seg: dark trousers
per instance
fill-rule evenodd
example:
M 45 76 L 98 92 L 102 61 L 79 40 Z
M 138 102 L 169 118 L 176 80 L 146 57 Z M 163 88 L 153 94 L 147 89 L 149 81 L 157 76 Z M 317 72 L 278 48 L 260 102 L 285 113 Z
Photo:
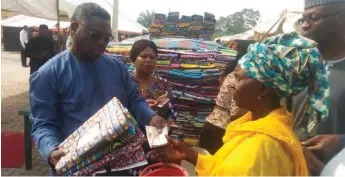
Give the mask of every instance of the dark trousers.
M 200 134 L 200 141 L 199 146 L 202 148 L 207 150 L 210 154 L 214 154 L 223 146 L 223 142 L 222 139 L 225 134 L 225 130 L 208 122 L 206 122 L 203 127 Z
M 21 62 L 22 66 L 26 66 L 27 64 L 27 59 L 26 55 L 25 50 L 22 46 L 21 49 Z

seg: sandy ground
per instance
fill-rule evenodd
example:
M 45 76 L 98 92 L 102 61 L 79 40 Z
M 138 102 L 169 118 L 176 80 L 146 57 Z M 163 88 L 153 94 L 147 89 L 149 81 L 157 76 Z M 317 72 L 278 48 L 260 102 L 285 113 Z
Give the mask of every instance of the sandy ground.
M 1 63 L 1 98 L 2 102 L 1 107 L 1 125 L 2 131 L 23 131 L 23 119 L 17 113 L 19 109 L 28 106 L 29 73 L 29 68 L 22 68 L 20 60 L 20 54 L 16 53 L 2 52 Z
M 24 119 L 17 114 L 19 109 L 27 107 L 29 104 L 28 89 L 29 91 L 29 68 L 22 68 L 20 58 L 20 53 L 16 53 L 1 51 L 1 131 L 18 132 L 24 132 Z M 28 171 L 26 170 L 24 165 L 20 168 L 6 168 L 2 168 L 1 171 L 2 176 L 35 176 L 48 175 L 49 169 L 47 165 L 40 156 L 36 149 L 33 149 L 33 169 Z

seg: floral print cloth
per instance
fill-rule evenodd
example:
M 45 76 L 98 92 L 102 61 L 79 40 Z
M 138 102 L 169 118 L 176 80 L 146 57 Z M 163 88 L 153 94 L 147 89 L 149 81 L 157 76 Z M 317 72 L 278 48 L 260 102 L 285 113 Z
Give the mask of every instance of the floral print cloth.
M 307 88 L 309 89 L 308 104 L 306 111 L 306 113 L 311 119 L 308 120 L 308 124 L 305 130 L 309 132 L 320 122 L 319 116 L 311 116 L 314 115 L 320 115 L 322 121 L 326 120 L 328 116 L 329 91 L 327 74 L 324 63 L 320 62 L 320 55 L 316 47 L 317 44 L 313 41 L 309 40 L 294 32 L 293 33 L 277 35 L 266 40 L 263 44 L 259 43 L 254 44 L 249 47 L 249 52 L 239 60 L 239 64 L 247 73 L 251 77 L 261 82 L 267 86 L 276 90 L 280 97 L 293 96 Z
M 221 87 L 216 100 L 216 105 L 212 113 L 207 117 L 206 121 L 212 124 L 221 128 L 226 129 L 227 125 L 236 118 L 242 117 L 248 111 L 238 107 L 233 99 L 233 84 L 235 84 L 235 78 L 232 72 L 231 74 L 227 75 Z

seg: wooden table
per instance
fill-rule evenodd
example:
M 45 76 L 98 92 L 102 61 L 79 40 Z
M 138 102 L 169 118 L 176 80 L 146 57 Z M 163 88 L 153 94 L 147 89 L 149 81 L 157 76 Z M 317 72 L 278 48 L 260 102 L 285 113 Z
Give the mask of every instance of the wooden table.
M 23 116 L 24 120 L 24 136 L 25 154 L 25 158 L 26 170 L 31 170 L 32 168 L 32 145 L 31 128 L 31 123 L 29 117 L 31 113 L 31 109 L 29 108 L 22 108 L 24 109 L 20 109 L 18 112 L 19 115 Z

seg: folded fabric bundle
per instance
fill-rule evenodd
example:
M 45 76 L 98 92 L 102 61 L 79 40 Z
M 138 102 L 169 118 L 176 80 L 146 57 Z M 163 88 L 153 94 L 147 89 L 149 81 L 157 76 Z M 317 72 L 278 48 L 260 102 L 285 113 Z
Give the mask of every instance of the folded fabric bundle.
M 166 19 L 166 15 L 164 14 L 155 13 L 154 16 L 153 20 L 154 19 L 158 19 L 163 20 L 165 21 Z
M 204 20 L 203 24 L 206 25 L 210 25 L 215 26 L 216 24 L 216 20 L 214 19 L 212 20 Z
M 188 22 L 192 21 L 192 17 L 183 15 L 182 16 L 179 21 L 182 22 Z
M 198 33 L 199 35 L 200 30 L 203 28 L 201 24 L 200 26 L 195 25 L 194 26 L 190 26 L 189 29 L 189 31 Z
M 182 70 L 172 69 L 174 70 L 170 70 L 168 73 L 172 75 L 180 76 L 188 78 L 192 78 L 196 79 L 201 78 L 202 73 L 200 72 L 190 73 L 192 72 L 186 72 Z
M 97 161 L 102 161 L 102 159 L 106 159 L 107 158 L 112 157 L 112 155 L 110 155 L 120 151 L 125 147 L 129 147 L 134 146 L 141 147 L 145 140 L 145 136 L 144 135 L 138 127 L 133 124 L 129 130 L 128 132 L 128 136 L 123 140 L 119 140 L 111 143 L 103 148 L 102 150 L 94 152 L 93 154 L 70 169 L 65 171 L 59 171 L 58 174 L 62 174 L 65 176 L 75 175 L 76 172 L 82 173 L 79 171 L 84 170 L 83 175 L 90 175 L 92 171 L 88 172 L 90 173 L 84 173 L 87 172 L 83 169 L 88 169 L 95 164 L 100 163 Z M 100 165 L 98 168 L 92 167 L 93 171 L 97 171 L 102 170 Z M 112 161 L 116 161 L 119 162 L 119 158 Z M 121 167 L 122 168 L 126 166 Z
M 160 24 L 164 25 L 165 21 L 165 19 L 153 19 L 152 22 L 152 24 Z
M 197 96 L 194 94 L 189 93 L 185 93 L 180 91 L 173 90 L 172 93 L 177 96 L 184 96 L 190 98 L 195 99 L 196 102 L 201 102 L 199 101 L 206 103 L 213 103 L 214 101 L 214 99 L 205 97 Z
M 178 30 L 178 29 L 176 24 L 165 24 L 163 28 L 163 32 L 174 33 L 172 32 L 176 33 Z
M 201 22 L 203 22 L 203 16 L 199 15 L 192 15 L 192 21 Z
M 188 69 L 195 68 L 199 68 L 203 69 L 208 68 L 215 68 L 216 65 L 214 64 L 210 64 L 208 63 L 207 65 L 195 64 L 181 64 L 181 67 L 184 68 Z M 206 72 L 204 76 L 209 76 L 206 74 Z M 203 75 L 205 73 L 202 73 L 202 77 Z
M 126 47 L 116 46 L 118 47 L 113 47 L 107 48 L 107 51 L 110 53 L 129 53 L 131 49 L 131 47 Z
M 186 32 L 178 30 L 180 31 L 176 32 L 176 36 L 178 36 L 182 37 L 186 36 Z
M 190 23 L 188 22 L 179 22 L 177 25 L 179 29 L 188 29 L 190 25 Z
M 167 60 L 158 60 L 155 62 L 159 65 L 170 65 L 171 63 L 171 61 Z
M 213 77 L 218 78 L 222 75 L 224 74 L 222 72 L 212 73 L 207 73 L 203 72 L 202 75 L 203 79 L 205 77 Z M 215 66 L 214 63 L 213 66 Z
M 75 131 L 57 147 L 67 155 L 61 157 L 55 168 L 58 173 L 62 174 L 71 169 L 79 169 L 91 163 L 105 155 L 106 153 L 110 153 L 111 149 L 107 144 L 116 141 L 120 143 L 126 143 L 135 137 L 136 133 L 135 128 L 135 121 L 129 113 L 127 109 L 123 107 L 119 100 L 115 97 L 105 105 L 105 106 L 98 111 Z
M 204 15 L 204 21 L 208 21 L 215 20 L 215 15 L 207 12 L 205 12 Z
M 192 95 L 200 97 L 206 97 L 211 99 L 215 99 L 217 97 L 217 93 L 203 93 L 193 92 L 185 91 L 184 89 L 184 93 L 192 94 Z M 198 115 L 200 115 L 199 113 Z
M 217 73 L 222 72 L 218 69 L 205 69 L 201 71 L 204 71 L 202 72 L 209 73 Z
M 164 27 L 164 23 L 152 23 L 152 27 L 158 28 L 161 29 Z
M 159 69 L 177 69 L 181 68 L 179 64 L 175 64 L 165 65 L 158 65 L 158 64 L 155 66 Z M 168 71 L 162 73 L 165 74 L 164 75 L 169 73 L 166 72 Z M 160 71 L 157 73 L 161 73 Z
M 59 161 L 56 166 L 56 170 L 60 171 L 64 169 L 68 169 L 77 164 L 81 159 L 89 154 L 95 147 L 103 145 L 117 138 L 127 130 L 131 124 L 131 120 L 130 115 L 127 109 L 125 109 L 117 98 L 114 98 L 106 104 L 102 109 L 98 111 L 90 118 L 84 123 L 65 140 L 60 144 L 58 148 L 63 151 L 66 155 L 62 157 Z
M 106 166 L 108 166 L 113 172 L 116 171 L 121 171 L 135 168 L 146 165 L 148 164 L 145 158 L 145 154 L 143 148 L 140 146 L 133 144 L 129 144 L 124 147 L 105 156 L 105 157 L 98 161 L 74 173 L 73 172 L 73 176 L 87 176 L 91 174 L 92 175 L 97 172 L 102 173 L 106 172 L 105 167 Z
M 210 54 L 181 54 L 180 58 L 181 60 L 186 59 L 201 59 L 214 58 L 214 55 Z
M 167 21 L 175 21 L 173 22 L 177 21 L 175 22 L 179 21 L 179 12 L 169 12 L 168 14 Z
M 177 54 L 165 54 L 159 53 L 158 55 L 158 59 L 162 60 L 166 60 L 164 59 L 169 60 L 175 60 L 179 59 L 179 55 Z
M 236 56 L 237 54 L 237 52 L 233 50 L 227 49 L 220 49 L 220 51 L 222 54 Z
M 227 60 L 228 61 L 236 59 L 236 56 L 230 55 L 219 54 L 219 56 L 218 54 L 215 58 L 218 60 Z
M 213 30 L 202 29 L 200 32 L 200 35 L 209 35 L 209 36 L 213 35 Z
M 160 28 L 159 28 L 152 26 L 152 27 L 148 29 L 150 33 L 159 33 L 163 30 Z
M 169 11 L 168 16 L 178 16 L 179 18 L 179 12 L 170 12 Z

